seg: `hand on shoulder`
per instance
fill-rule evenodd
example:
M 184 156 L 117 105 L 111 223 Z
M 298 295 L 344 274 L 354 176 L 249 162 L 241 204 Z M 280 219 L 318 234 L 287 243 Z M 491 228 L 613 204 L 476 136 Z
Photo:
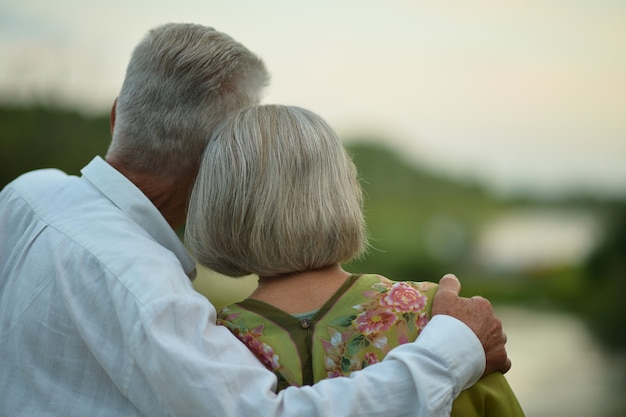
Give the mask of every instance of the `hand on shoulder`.
M 438 290 L 434 298 L 432 312 L 433 316 L 439 314 L 449 315 L 463 322 L 474 332 L 479 339 L 485 352 L 486 364 L 484 375 L 497 371 L 505 373 L 511 368 L 511 362 L 507 355 L 505 347 L 506 341 L 506 335 L 503 330 L 501 321 L 496 317 L 491 304 L 486 298 L 475 296 L 470 298 L 458 297 L 462 285 L 454 274 L 447 274 L 440 280 Z

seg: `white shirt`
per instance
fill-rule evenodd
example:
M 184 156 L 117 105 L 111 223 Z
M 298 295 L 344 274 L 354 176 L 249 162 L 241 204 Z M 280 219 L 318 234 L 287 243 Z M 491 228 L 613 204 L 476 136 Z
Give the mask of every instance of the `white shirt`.
M 0 416 L 151 416 L 299 416 L 448 416 L 454 396 L 479 378 L 485 366 L 484 352 L 476 336 L 461 322 L 446 316 L 435 316 L 416 342 L 396 347 L 384 361 L 346 378 L 327 379 L 311 387 L 291 387 L 275 395 L 276 378 L 224 327 L 215 325 L 215 308 L 193 289 L 189 278 L 195 273 L 195 264 L 172 229 L 144 194 L 116 170 L 98 157 L 82 170 L 83 177 L 69 176 L 57 170 L 40 170 L 23 175 L 0 192 Z

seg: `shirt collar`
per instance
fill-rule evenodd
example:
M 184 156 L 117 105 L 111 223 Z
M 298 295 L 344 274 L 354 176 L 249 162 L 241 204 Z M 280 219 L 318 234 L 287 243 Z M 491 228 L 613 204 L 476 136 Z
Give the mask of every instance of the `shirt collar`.
M 145 230 L 160 244 L 175 254 L 181 263 L 185 272 L 192 281 L 196 275 L 196 267 L 195 263 L 179 238 L 163 216 L 142 191 L 123 175 L 97 155 L 90 163 L 81 170 L 83 177 L 93 184 L 97 189 Z

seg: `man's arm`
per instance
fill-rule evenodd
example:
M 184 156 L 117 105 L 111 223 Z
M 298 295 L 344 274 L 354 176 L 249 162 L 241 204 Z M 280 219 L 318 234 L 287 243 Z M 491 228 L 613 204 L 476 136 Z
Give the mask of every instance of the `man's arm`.
M 237 417 L 246 415 L 311 417 L 332 415 L 337 417 L 376 416 L 444 416 L 449 414 L 453 400 L 465 388 L 478 380 L 485 370 L 485 354 L 482 346 L 497 345 L 497 340 L 502 340 L 502 346 L 495 351 L 503 351 L 504 337 L 494 337 L 494 328 L 501 326 L 488 303 L 457 297 L 454 293 L 456 287 L 451 288 L 448 277 L 440 285 L 445 297 L 438 296 L 434 301 L 437 313 L 415 342 L 402 345 L 392 350 L 382 362 L 351 374 L 350 378 L 337 378 L 320 381 L 313 386 L 288 388 L 277 394 L 273 392 L 276 382 L 275 375 L 263 367 L 241 342 L 225 328 L 214 324 L 215 310 L 201 297 L 181 299 L 177 306 L 166 300 L 149 316 L 153 318 L 170 317 L 173 308 L 184 316 L 186 325 L 176 329 L 177 337 L 162 339 L 164 334 L 172 334 L 169 330 L 154 332 L 155 328 L 164 330 L 162 321 L 147 323 L 145 328 L 154 330 L 139 337 L 144 340 L 138 346 L 137 351 L 142 353 L 136 359 L 173 415 L 202 415 L 226 417 Z M 478 329 L 478 336 L 463 321 Z M 492 325 L 478 324 L 482 321 L 491 322 Z

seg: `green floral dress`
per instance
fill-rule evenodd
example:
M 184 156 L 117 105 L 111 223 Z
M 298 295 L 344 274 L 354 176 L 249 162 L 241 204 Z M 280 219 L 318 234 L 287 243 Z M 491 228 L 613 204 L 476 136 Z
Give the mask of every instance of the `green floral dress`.
M 299 386 L 312 384 L 322 379 L 344 376 L 378 362 L 395 346 L 415 340 L 426 325 L 431 315 L 432 300 L 438 285 L 429 282 L 393 281 L 379 275 L 352 275 L 319 310 L 310 314 L 294 316 L 259 300 L 249 299 L 223 308 L 218 314 L 218 323 L 227 326 L 259 359 L 266 367 L 277 374 L 279 390 L 291 385 Z M 453 405 L 452 416 L 524 416 L 521 407 L 502 373 L 494 373 L 481 379 L 471 388 L 461 393 Z

